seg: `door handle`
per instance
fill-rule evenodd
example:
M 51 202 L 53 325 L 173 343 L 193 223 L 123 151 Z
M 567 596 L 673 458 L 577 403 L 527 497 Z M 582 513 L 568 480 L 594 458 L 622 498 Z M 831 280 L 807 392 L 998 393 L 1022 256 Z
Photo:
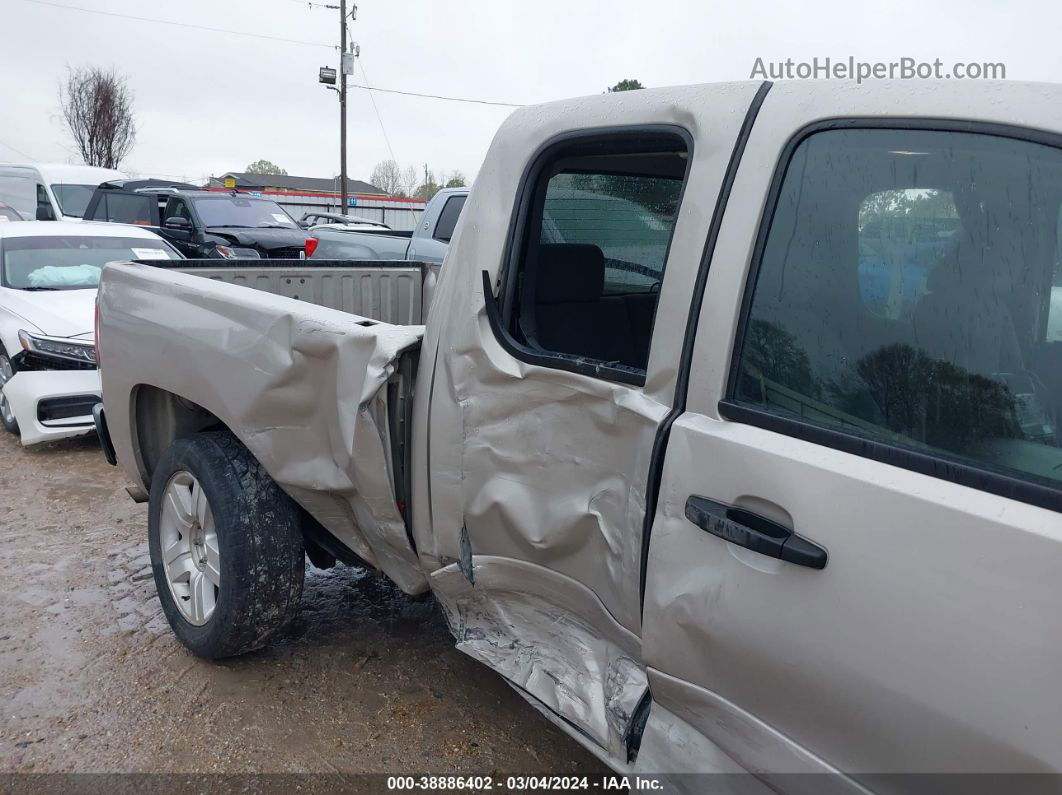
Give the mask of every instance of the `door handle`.
M 764 555 L 815 569 L 824 569 L 827 563 L 828 555 L 825 549 L 793 532 L 785 526 L 744 509 L 720 503 L 695 495 L 688 498 L 685 508 L 686 518 L 705 531 L 734 544 Z

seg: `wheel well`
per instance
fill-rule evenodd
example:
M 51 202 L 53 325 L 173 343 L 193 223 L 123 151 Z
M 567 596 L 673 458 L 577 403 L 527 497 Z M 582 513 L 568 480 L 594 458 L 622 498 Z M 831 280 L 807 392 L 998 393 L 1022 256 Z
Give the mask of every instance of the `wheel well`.
M 215 415 L 198 405 L 166 390 L 149 385 L 140 385 L 135 388 L 132 401 L 135 420 L 135 430 L 134 441 L 139 467 L 145 483 L 150 484 L 153 473 L 163 453 L 176 439 L 186 437 L 202 431 L 228 429 Z
M 135 420 L 133 441 L 143 482 L 149 489 L 153 474 L 163 454 L 175 440 L 206 431 L 218 430 L 231 431 L 223 422 L 208 410 L 178 395 L 157 387 L 142 384 L 135 388 L 131 402 Z M 300 505 L 295 503 L 306 550 L 315 566 L 325 568 L 333 566 L 337 559 L 349 565 L 368 566 L 358 556 L 330 533 Z

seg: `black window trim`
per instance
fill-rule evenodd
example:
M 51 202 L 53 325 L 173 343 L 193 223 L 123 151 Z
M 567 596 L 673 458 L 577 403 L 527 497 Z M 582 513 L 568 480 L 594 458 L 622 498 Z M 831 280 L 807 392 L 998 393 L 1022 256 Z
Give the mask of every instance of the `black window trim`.
M 758 228 L 751 262 L 746 278 L 732 351 L 724 399 L 718 403 L 718 412 L 726 420 L 757 427 L 872 460 L 1057 512 L 1062 512 L 1062 488 L 1056 488 L 954 459 L 943 453 L 929 454 L 787 416 L 739 401 L 735 395 L 739 379 L 740 361 L 749 315 L 769 232 L 772 225 L 785 178 L 797 147 L 816 133 L 841 129 L 900 130 L 968 133 L 1006 138 L 1039 144 L 1062 150 L 1062 135 L 1048 131 L 995 122 L 926 118 L 885 118 L 860 117 L 821 120 L 803 127 L 792 136 L 783 149 L 775 168 Z
M 455 194 L 446 199 L 440 211 L 436 226 L 431 239 L 448 244 L 451 242 L 453 234 L 464 210 L 464 204 L 467 203 L 468 193 L 464 194 Z M 440 224 L 448 206 L 454 201 L 459 201 L 462 205 L 457 217 L 451 230 L 451 236 L 446 238 L 439 237 L 438 234 Z
M 508 229 L 501 267 L 496 283 L 499 288 L 497 297 L 487 271 L 482 272 L 485 307 L 489 324 L 499 344 L 512 356 L 527 363 L 640 387 L 646 385 L 646 370 L 607 363 L 581 356 L 537 350 L 518 342 L 508 330 L 511 308 L 516 289 L 516 276 L 522 251 L 522 244 L 532 212 L 540 178 L 543 172 L 555 158 L 556 150 L 575 144 L 590 145 L 612 142 L 641 135 L 670 136 L 684 144 L 687 158 L 675 221 L 677 225 L 685 197 L 694 156 L 694 141 L 690 131 L 673 123 L 593 128 L 568 132 L 550 138 L 536 150 L 520 179 Z M 674 235 L 673 227 L 664 255 L 665 275 Z M 655 333 L 656 313 L 649 335 Z

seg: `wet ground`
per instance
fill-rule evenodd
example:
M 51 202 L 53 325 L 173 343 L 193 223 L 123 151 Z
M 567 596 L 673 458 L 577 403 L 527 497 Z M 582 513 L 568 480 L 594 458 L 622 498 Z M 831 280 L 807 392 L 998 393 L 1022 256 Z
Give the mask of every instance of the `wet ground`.
M 219 664 L 194 659 L 171 635 L 155 595 L 146 542 L 146 507 L 128 499 L 120 471 L 106 464 L 93 437 L 26 450 L 0 430 L 0 773 L 31 772 L 257 773 L 496 773 L 603 774 L 605 769 L 566 735 L 554 728 L 492 672 L 456 651 L 435 602 L 411 600 L 373 573 L 356 568 L 308 569 L 301 615 L 290 633 L 268 649 Z

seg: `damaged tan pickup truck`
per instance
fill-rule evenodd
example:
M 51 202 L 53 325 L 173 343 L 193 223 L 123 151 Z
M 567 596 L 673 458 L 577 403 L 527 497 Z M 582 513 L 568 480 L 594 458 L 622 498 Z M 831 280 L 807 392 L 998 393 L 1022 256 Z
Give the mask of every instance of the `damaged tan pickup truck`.
M 752 772 L 775 789 L 823 792 L 904 789 L 880 772 L 1061 772 L 1062 451 L 1057 419 L 1062 393 L 1062 87 L 1014 83 L 879 83 L 861 86 L 828 82 L 710 85 L 582 98 L 516 111 L 498 131 L 471 193 L 421 326 L 425 266 L 401 262 L 405 279 L 377 281 L 375 303 L 358 300 L 381 271 L 271 264 L 248 276 L 238 265 L 202 275 L 161 262 L 108 265 L 100 282 L 98 331 L 104 400 L 101 435 L 148 501 L 151 554 L 159 595 L 176 634 L 195 654 L 218 658 L 262 646 L 294 616 L 300 599 L 305 553 L 319 567 L 338 559 L 378 568 L 411 595 L 431 591 L 442 605 L 459 648 L 496 671 L 578 741 L 622 772 Z

